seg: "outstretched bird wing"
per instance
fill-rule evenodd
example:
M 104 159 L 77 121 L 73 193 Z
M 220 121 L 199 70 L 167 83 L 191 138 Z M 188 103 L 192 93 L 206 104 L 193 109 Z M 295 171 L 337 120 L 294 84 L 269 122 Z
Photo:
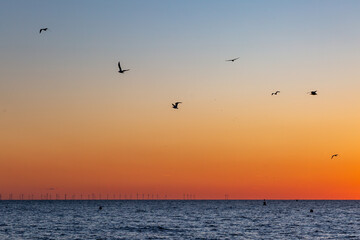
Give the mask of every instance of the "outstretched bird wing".
M 183 102 L 176 102 L 171 105 L 175 108 L 176 108 L 179 106 L 177 105 Z
M 121 66 L 119 61 L 118 63 L 118 67 L 120 71 L 122 71 Z
M 225 60 L 228 61 L 234 61 L 240 58 L 238 56 L 237 58 Z

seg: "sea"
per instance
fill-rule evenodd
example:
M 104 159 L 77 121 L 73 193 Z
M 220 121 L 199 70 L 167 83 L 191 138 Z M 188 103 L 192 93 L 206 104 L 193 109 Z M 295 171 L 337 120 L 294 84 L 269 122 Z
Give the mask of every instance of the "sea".
M 259 200 L 65 200 L 39 200 L 35 201 L 25 200 L 2 200 L 0 204 L 0 240 L 15 239 L 82 239 L 86 240 L 125 239 L 287 239 L 360 239 L 360 201 L 294 200 L 268 200 L 266 206 Z

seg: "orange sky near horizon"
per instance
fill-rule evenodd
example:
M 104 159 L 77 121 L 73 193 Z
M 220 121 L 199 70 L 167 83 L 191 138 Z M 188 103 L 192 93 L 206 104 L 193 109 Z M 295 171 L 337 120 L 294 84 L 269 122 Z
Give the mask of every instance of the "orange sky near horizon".
M 0 154 L 1 159 L 7 159 L 2 164 L 0 179 L 1 194 L 10 194 L 48 193 L 48 188 L 55 188 L 54 193 L 83 194 L 99 193 L 106 194 L 120 193 L 135 196 L 135 193 L 166 194 L 170 197 L 182 199 L 183 193 L 193 193 L 199 198 L 222 199 L 225 193 L 236 199 L 358 199 L 360 192 L 357 187 L 360 183 L 358 172 L 360 152 L 356 144 L 359 140 L 360 132 L 356 128 L 360 119 L 358 113 L 351 113 L 346 109 L 332 105 L 332 110 L 327 109 L 329 96 L 304 96 L 299 99 L 283 94 L 274 99 L 270 95 L 257 100 L 230 105 L 220 99 L 206 106 L 200 99 L 191 104 L 185 100 L 179 110 L 174 110 L 167 104 L 159 104 L 147 109 L 125 109 L 126 114 L 114 113 L 109 109 L 84 109 L 82 113 L 67 109 L 63 112 L 49 111 L 32 118 L 23 119 L 11 111 L 4 113 L 2 121 L 13 128 L 8 128 L 2 133 L 8 137 L 1 141 L 2 150 Z M 304 104 L 307 111 L 298 111 L 292 107 L 297 104 Z M 330 159 L 332 153 L 340 153 L 338 158 Z M 14 119 L 22 119 L 22 122 L 13 122 Z M 87 113 L 94 110 L 94 115 Z M 286 96 L 290 101 L 284 102 Z

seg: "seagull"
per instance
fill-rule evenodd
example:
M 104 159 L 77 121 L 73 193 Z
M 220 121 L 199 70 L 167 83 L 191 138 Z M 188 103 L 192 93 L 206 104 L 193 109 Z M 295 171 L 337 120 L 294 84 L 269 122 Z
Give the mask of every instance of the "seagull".
M 229 61 L 233 62 L 238 59 L 240 58 L 238 57 L 236 58 L 227 60 L 225 61 Z
M 281 92 L 279 91 L 277 91 L 271 94 L 272 95 L 276 95 Z
M 309 92 L 307 92 L 311 95 L 317 95 L 317 90 Z
M 172 108 L 177 109 L 178 109 L 178 104 L 183 103 L 181 102 L 176 102 L 172 104 Z
M 131 69 L 126 69 L 122 70 L 120 63 L 119 61 L 118 63 L 119 71 L 117 72 L 122 73 L 123 73 L 130 70 Z
M 42 31 L 47 31 L 49 29 L 47 28 L 41 28 L 39 32 L 41 34 Z
M 331 159 L 333 159 L 333 157 L 337 157 L 338 155 L 339 154 L 335 154 L 331 156 Z

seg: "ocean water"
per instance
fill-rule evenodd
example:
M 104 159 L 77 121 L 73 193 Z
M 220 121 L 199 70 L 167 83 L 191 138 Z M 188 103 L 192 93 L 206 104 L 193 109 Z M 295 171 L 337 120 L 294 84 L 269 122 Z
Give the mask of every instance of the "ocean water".
M 0 201 L 0 239 L 83 239 L 87 240 L 92 239 L 360 239 L 360 201 L 284 201 L 276 200 L 267 202 L 267 206 L 262 206 L 262 201 L 252 200 L 235 200 L 219 201 L 203 200 L 147 200 L 79 201 Z M 99 210 L 99 206 L 103 206 L 103 210 Z M 310 213 L 311 208 L 314 212 Z

